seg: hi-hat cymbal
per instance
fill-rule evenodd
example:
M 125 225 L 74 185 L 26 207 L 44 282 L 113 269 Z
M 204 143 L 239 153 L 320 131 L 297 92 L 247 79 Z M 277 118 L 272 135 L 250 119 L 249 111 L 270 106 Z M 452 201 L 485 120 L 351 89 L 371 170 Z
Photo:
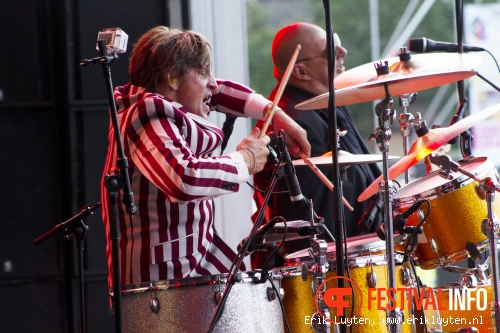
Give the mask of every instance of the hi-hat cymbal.
M 386 93 L 384 84 L 387 83 L 390 95 L 397 96 L 432 88 L 466 79 L 477 74 L 473 69 L 482 62 L 480 57 L 468 54 L 448 53 L 437 53 L 433 54 L 426 54 L 412 55 L 410 60 L 402 61 L 397 57 L 359 66 L 347 71 L 335 78 L 335 105 L 340 106 L 361 103 L 386 98 Z M 328 106 L 329 92 L 300 103 L 295 107 L 300 110 L 305 110 L 325 108 Z M 377 75 L 373 64 L 387 61 L 389 68 L 389 74 Z
M 402 174 L 411 167 L 423 159 L 456 136 L 470 128 L 479 122 L 487 118 L 500 111 L 500 103 L 499 103 L 467 117 L 448 127 L 430 129 L 429 132 L 416 140 L 411 147 L 408 154 L 389 168 L 389 179 L 393 180 Z M 367 187 L 363 193 L 358 197 L 358 201 L 365 201 L 378 191 L 378 185 L 383 177 L 381 176 Z
M 346 151 L 340 150 L 338 156 L 339 168 L 346 168 L 352 165 L 374 163 L 382 161 L 382 155 L 372 154 L 353 154 Z M 312 163 L 316 165 L 332 165 L 331 151 L 321 156 L 308 158 Z M 294 160 L 292 163 L 296 166 L 304 166 L 308 164 L 303 160 Z M 397 156 L 389 156 L 389 159 L 395 159 L 400 158 Z

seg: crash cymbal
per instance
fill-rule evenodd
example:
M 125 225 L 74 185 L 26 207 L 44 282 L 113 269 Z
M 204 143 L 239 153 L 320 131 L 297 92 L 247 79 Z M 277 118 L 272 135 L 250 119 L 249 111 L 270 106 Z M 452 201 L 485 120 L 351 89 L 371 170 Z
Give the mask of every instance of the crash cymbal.
M 448 127 L 430 129 L 429 132 L 416 140 L 411 147 L 408 154 L 389 168 L 389 179 L 393 180 L 402 174 L 411 167 L 423 159 L 456 136 L 470 128 L 479 122 L 487 118 L 500 111 L 500 103 L 499 103 L 467 117 Z M 379 190 L 379 183 L 383 177 L 381 176 L 368 186 L 362 194 L 358 197 L 358 201 L 364 201 L 369 198 Z
M 374 163 L 382 161 L 382 155 L 372 154 L 353 154 L 346 151 L 340 150 L 338 156 L 339 168 L 346 168 L 352 165 Z M 332 165 L 331 151 L 321 156 L 309 158 L 312 163 L 316 165 Z M 294 160 L 292 163 L 296 166 L 305 166 L 308 164 L 303 160 Z M 389 159 L 395 159 L 400 158 L 397 156 L 389 156 Z
M 386 93 L 384 84 L 387 83 L 390 95 L 396 96 L 433 88 L 466 79 L 478 73 L 471 70 L 482 62 L 481 58 L 471 54 L 438 53 L 436 54 L 426 54 L 412 55 L 410 60 L 402 61 L 397 57 L 363 65 L 347 71 L 335 78 L 335 104 L 338 106 L 356 104 L 386 98 Z M 300 103 L 295 107 L 300 110 L 306 110 L 324 108 L 328 106 L 329 92 Z M 389 68 L 389 74 L 377 75 L 374 65 L 387 61 Z
M 285 240 L 288 241 L 305 238 L 309 238 L 309 234 L 303 235 L 299 235 L 299 230 L 311 225 L 309 221 L 290 221 L 285 223 L 281 222 L 276 223 L 272 229 L 264 235 L 264 239 L 266 243 L 279 242 L 283 241 L 284 234 L 286 229 L 286 236 Z
M 356 67 L 343 73 L 335 78 L 335 89 L 342 89 L 376 81 L 381 81 L 402 78 L 410 76 L 419 76 L 425 74 L 431 75 L 441 73 L 447 74 L 448 73 L 463 71 L 469 71 L 481 64 L 483 58 L 470 54 L 446 53 L 428 53 L 426 54 L 411 54 L 410 60 L 402 61 L 399 57 L 395 57 L 376 62 L 378 63 L 387 61 L 389 68 L 389 77 L 385 77 L 379 78 L 374 67 L 374 63 L 370 63 Z

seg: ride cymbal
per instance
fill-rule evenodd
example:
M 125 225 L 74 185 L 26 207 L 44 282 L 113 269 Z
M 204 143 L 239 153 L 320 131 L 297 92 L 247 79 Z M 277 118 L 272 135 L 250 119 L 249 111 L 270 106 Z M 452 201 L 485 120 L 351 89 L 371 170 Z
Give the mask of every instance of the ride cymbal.
M 377 163 L 382 161 L 382 155 L 374 154 L 353 154 L 346 151 L 340 150 L 338 156 L 339 168 L 346 168 L 352 165 L 361 164 Z M 331 151 L 321 156 L 308 158 L 312 163 L 316 165 L 332 165 Z M 307 166 L 307 163 L 302 160 L 294 160 L 292 163 L 296 166 Z M 389 156 L 389 159 L 395 159 L 399 158 L 399 156 Z
M 430 129 L 429 132 L 416 140 L 411 147 L 408 154 L 389 168 L 389 179 L 393 180 L 402 174 L 407 170 L 418 162 L 422 160 L 434 151 L 452 139 L 473 126 L 477 123 L 487 118 L 500 111 L 500 103 L 499 103 L 471 115 L 448 127 Z M 380 176 L 362 192 L 357 201 L 365 201 L 378 191 L 379 187 L 379 183 L 384 177 Z
M 335 104 L 338 106 L 355 104 L 386 98 L 386 93 L 384 85 L 388 84 L 388 90 L 391 96 L 399 96 L 410 93 L 433 88 L 466 79 L 478 74 L 472 69 L 480 64 L 482 59 L 476 55 L 453 53 L 436 53 L 432 54 L 426 54 L 412 55 L 410 60 L 403 61 L 396 57 L 362 65 L 347 71 L 335 78 Z M 307 110 L 324 108 L 328 107 L 329 92 L 298 104 L 296 108 L 300 110 Z M 380 63 L 386 63 L 389 67 L 389 74 L 377 75 L 374 65 Z

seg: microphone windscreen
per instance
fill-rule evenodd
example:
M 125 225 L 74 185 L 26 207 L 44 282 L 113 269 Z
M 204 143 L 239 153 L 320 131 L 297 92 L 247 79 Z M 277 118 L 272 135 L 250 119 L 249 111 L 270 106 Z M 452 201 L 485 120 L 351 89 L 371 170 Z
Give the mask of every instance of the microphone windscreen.
M 418 52 L 420 53 L 424 52 L 424 38 L 411 38 L 409 42 L 409 50 L 414 52 Z

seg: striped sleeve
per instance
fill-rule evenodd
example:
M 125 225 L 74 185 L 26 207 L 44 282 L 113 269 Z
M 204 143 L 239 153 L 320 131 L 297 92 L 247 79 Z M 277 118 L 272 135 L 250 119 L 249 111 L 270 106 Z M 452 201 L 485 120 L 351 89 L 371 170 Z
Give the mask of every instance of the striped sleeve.
M 171 103 L 160 98 L 147 98 L 142 102 L 137 103 L 131 121 L 131 125 L 127 134 L 131 158 L 135 167 L 167 196 L 170 202 L 186 202 L 203 200 L 238 191 L 240 183 L 248 179 L 248 172 L 244 160 L 234 156 L 224 156 L 200 158 L 192 151 L 192 147 L 210 145 L 213 140 L 192 120 L 183 112 L 176 109 Z
M 269 100 L 245 86 L 231 81 L 223 81 L 217 80 L 218 86 L 218 93 L 213 97 L 217 110 L 224 113 L 228 113 L 237 116 L 249 117 L 262 120 L 265 119 L 264 113 L 265 107 L 271 103 Z

